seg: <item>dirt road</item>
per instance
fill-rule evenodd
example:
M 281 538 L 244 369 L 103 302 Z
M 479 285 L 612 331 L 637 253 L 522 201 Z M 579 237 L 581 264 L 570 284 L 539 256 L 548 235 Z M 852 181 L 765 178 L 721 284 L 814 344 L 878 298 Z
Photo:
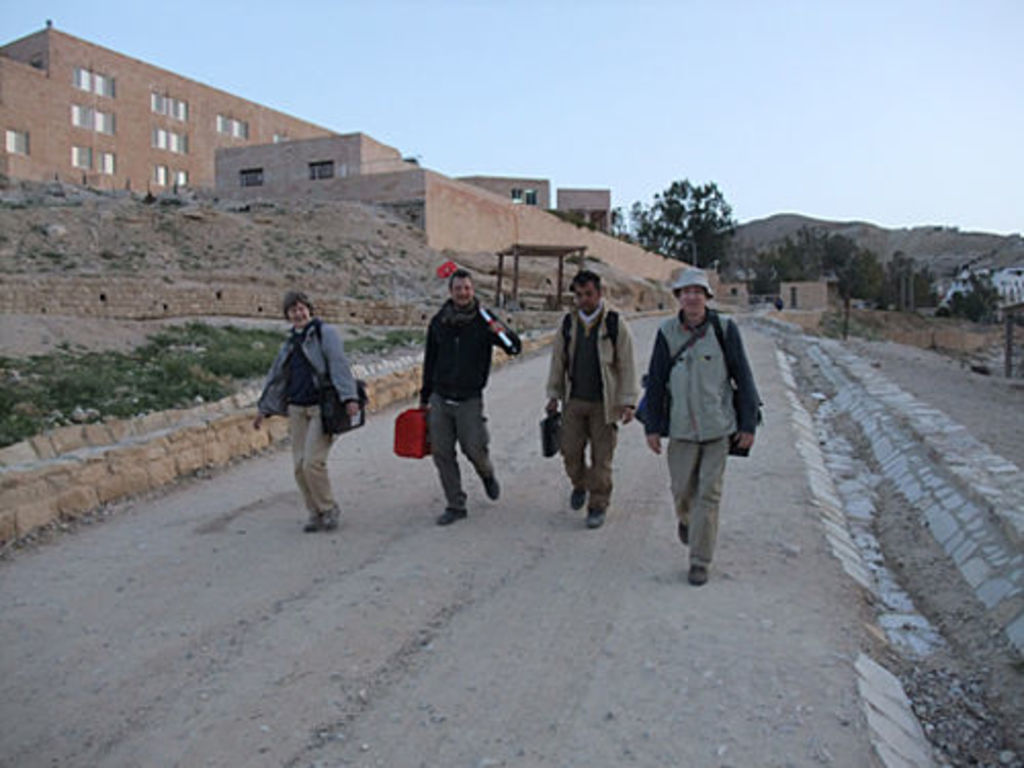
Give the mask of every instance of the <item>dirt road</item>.
M 444 530 L 432 522 L 444 505 L 432 462 L 397 459 L 391 453 L 393 410 L 377 414 L 361 433 L 344 438 L 331 455 L 331 474 L 345 517 L 336 534 L 305 535 L 287 451 L 267 455 L 130 505 L 107 521 L 0 563 L 0 764 L 7 766 L 592 766 L 874 766 L 852 662 L 866 642 L 862 599 L 825 546 L 793 441 L 772 341 L 750 330 L 746 341 L 770 415 L 750 459 L 731 462 L 727 474 L 719 548 L 707 587 L 688 587 L 684 551 L 675 538 L 664 459 L 649 453 L 635 424 L 621 430 L 612 509 L 605 527 L 591 532 L 568 506 L 568 490 L 559 459 L 540 459 L 538 432 L 548 353 L 497 371 L 486 394 L 493 448 L 503 488 L 499 502 L 488 501 L 475 477 L 467 478 L 470 518 Z M 637 323 L 639 355 L 646 362 L 656 320 Z

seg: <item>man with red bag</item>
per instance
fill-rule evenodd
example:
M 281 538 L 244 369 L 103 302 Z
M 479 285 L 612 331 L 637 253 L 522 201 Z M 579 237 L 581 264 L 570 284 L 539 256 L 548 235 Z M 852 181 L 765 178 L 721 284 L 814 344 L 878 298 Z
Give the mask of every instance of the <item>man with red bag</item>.
M 466 494 L 462 488 L 460 471 L 456 453 L 457 442 L 481 479 L 488 498 L 497 500 L 501 492 L 488 451 L 489 436 L 486 427 L 482 394 L 489 377 L 493 347 L 500 347 L 511 356 L 521 352 L 521 341 L 513 331 L 496 320 L 477 300 L 470 272 L 457 268 L 448 276 L 450 297 L 430 322 L 427 334 L 420 403 L 427 408 L 431 450 L 446 498 L 446 510 L 436 519 L 437 525 L 447 525 L 467 517 Z

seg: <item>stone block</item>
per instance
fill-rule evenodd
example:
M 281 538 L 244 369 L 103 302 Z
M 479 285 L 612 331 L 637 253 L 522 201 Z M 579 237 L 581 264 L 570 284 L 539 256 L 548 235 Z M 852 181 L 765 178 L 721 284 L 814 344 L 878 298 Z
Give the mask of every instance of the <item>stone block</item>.
M 285 418 L 273 418 L 264 422 L 273 441 L 277 442 L 286 438 L 289 435 L 288 422 Z
M 222 466 L 228 463 L 232 457 L 228 446 L 225 442 L 214 440 L 209 440 L 204 447 L 204 461 L 206 466 Z
M 981 556 L 976 556 L 963 563 L 960 568 L 961 572 L 968 583 L 975 590 L 989 577 L 991 570 L 987 562 Z
M 132 425 L 130 420 L 124 419 L 112 419 L 105 422 L 103 422 L 111 436 L 111 444 L 120 442 L 132 434 Z
M 188 445 L 173 450 L 171 455 L 175 463 L 176 471 L 179 476 L 190 474 L 204 467 L 205 465 L 205 452 L 202 446 Z
M 57 454 L 52 443 L 46 434 L 36 435 L 28 440 L 39 459 L 49 459 L 55 457 Z
M 178 471 L 176 462 L 174 458 L 166 455 L 159 458 L 151 459 L 147 465 L 147 469 L 149 476 L 149 483 L 150 487 L 155 488 L 165 485 L 174 481 L 178 476 Z
M 98 507 L 99 499 L 94 487 L 83 485 L 69 486 L 57 495 L 57 510 L 62 517 L 75 517 Z
M 0 449 L 0 466 L 7 467 L 34 462 L 38 459 L 36 452 L 29 441 L 22 441 Z
M 74 484 L 85 485 L 94 487 L 100 482 L 104 480 L 111 474 L 105 457 L 101 456 L 97 456 L 89 459 L 77 466 L 72 475 L 72 481 Z
M 251 452 L 257 452 L 263 450 L 269 446 L 271 442 L 271 435 L 265 430 L 248 429 L 247 433 Z
M 944 543 L 950 540 L 958 530 L 958 523 L 955 518 L 946 511 L 939 504 L 933 504 L 925 513 L 928 522 L 934 538 L 940 543 Z
M 88 443 L 83 426 L 78 425 L 56 428 L 49 433 L 49 437 L 54 449 L 55 455 L 61 455 L 79 449 L 88 445 Z
M 146 434 L 167 428 L 171 424 L 171 419 L 167 412 L 154 412 L 133 420 L 133 434 L 140 435 Z
M 16 527 L 16 535 L 21 538 L 33 530 L 48 524 L 58 518 L 56 498 L 40 498 L 38 500 L 22 504 L 14 508 Z
M 111 467 L 111 474 L 97 485 L 96 492 L 100 502 L 104 503 L 149 490 L 149 478 L 144 465 L 136 464 L 121 464 Z
M 139 447 L 146 462 L 151 462 L 167 457 L 169 450 L 169 441 L 164 437 L 160 437 L 146 442 Z
M 45 478 L 45 473 L 37 472 L 25 475 L 21 481 L 7 485 L 0 491 L 0 509 L 12 509 L 23 504 L 29 503 L 48 496 L 52 492 Z
M 87 445 L 94 446 L 107 446 L 114 442 L 112 434 L 109 428 L 103 423 L 88 424 L 83 426 L 83 432 Z

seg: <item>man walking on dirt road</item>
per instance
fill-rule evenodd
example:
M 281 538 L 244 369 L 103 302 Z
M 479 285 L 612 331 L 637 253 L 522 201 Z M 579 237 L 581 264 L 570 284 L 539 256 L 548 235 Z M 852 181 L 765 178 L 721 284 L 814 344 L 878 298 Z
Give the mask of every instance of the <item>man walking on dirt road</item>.
M 607 307 L 602 297 L 600 276 L 589 270 L 582 270 L 572 281 L 578 308 L 563 317 L 560 337 L 553 343 L 547 388 L 547 412 L 558 412 L 559 400 L 564 403 L 560 444 L 566 471 L 572 486 L 570 505 L 575 511 L 588 504 L 586 523 L 588 528 L 597 528 L 603 525 L 612 490 L 612 463 L 617 440 L 617 422 L 630 423 L 638 394 L 631 332 L 618 312 Z M 585 454 L 588 442 L 591 450 L 591 466 L 587 467 Z
M 498 322 L 475 298 L 472 277 L 468 271 L 458 268 L 449 278 L 450 297 L 430 322 L 427 334 L 420 404 L 429 409 L 428 424 L 432 454 L 446 498 L 446 510 L 436 519 L 437 525 L 447 525 L 467 517 L 466 495 L 462 488 L 456 449 L 457 442 L 482 480 L 488 499 L 497 500 L 501 491 L 488 451 L 489 436 L 486 427 L 482 394 L 488 380 L 494 346 L 500 346 L 508 355 L 518 355 L 522 344 L 514 331 Z

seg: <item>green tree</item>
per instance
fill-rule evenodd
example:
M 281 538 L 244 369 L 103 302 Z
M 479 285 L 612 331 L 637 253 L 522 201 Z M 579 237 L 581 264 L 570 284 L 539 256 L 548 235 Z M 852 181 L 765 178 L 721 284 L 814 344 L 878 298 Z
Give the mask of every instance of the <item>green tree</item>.
M 853 298 L 869 298 L 878 294 L 882 285 L 884 273 L 876 255 L 868 249 L 858 248 L 854 241 L 842 235 L 831 235 L 825 240 L 822 264 L 827 273 L 831 273 L 836 280 L 839 294 L 843 301 L 844 314 L 843 325 L 843 339 L 848 337 L 850 307 Z
M 949 306 L 949 312 L 952 316 L 965 317 L 974 322 L 993 322 L 996 317 L 1000 299 L 998 291 L 994 286 L 990 276 L 971 273 L 969 280 L 969 290 L 965 292 L 958 291 L 952 295 Z
M 702 268 L 717 264 L 721 267 L 727 264 L 727 242 L 734 235 L 736 223 L 732 216 L 732 209 L 714 182 L 695 187 L 687 180 L 673 182 L 664 192 L 655 195 L 653 204 L 648 208 L 636 201 L 630 209 L 630 217 L 636 241 L 642 246 L 671 258 L 690 262 Z

